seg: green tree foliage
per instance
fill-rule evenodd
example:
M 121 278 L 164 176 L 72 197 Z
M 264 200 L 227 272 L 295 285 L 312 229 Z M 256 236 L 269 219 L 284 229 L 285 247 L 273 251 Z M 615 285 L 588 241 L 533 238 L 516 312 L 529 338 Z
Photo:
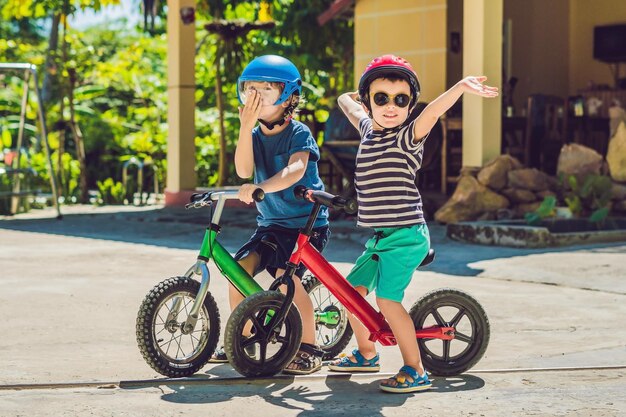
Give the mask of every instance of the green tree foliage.
M 331 4 L 332 0 L 277 0 L 269 2 L 271 17 L 277 24 L 271 31 L 254 30 L 227 45 L 220 37 L 207 33 L 204 26 L 217 18 L 252 22 L 259 19 L 260 1 L 222 1 L 212 0 L 198 3 L 196 14 L 196 164 L 199 187 L 216 185 L 219 148 L 219 117 L 215 93 L 216 75 L 215 56 L 221 56 L 226 154 L 232 158 L 239 128 L 236 80 L 244 66 L 256 56 L 271 53 L 288 57 L 297 65 L 303 76 L 306 108 L 314 113 L 320 121 L 324 121 L 338 94 L 352 88 L 352 22 L 344 20 L 332 21 L 320 28 L 314 19 Z M 90 189 L 95 189 L 108 178 L 120 182 L 123 162 L 135 155 L 156 165 L 162 190 L 166 173 L 167 109 L 166 34 L 151 34 L 113 24 L 109 27 L 100 26 L 80 31 L 69 26 L 60 36 L 66 40 L 65 54 L 58 45 L 55 55 L 58 65 L 48 71 L 64 78 L 73 70 L 77 77 L 73 95 L 76 117 L 84 138 Z M 0 0 L 0 54 L 5 61 L 33 63 L 43 68 L 49 47 L 49 25 L 55 13 L 74 12 L 80 8 L 98 9 L 119 0 Z M 60 163 L 67 168 L 64 189 L 67 198 L 76 193 L 76 164 L 67 159 L 76 160 L 72 136 L 62 124 L 68 119 L 69 104 L 62 91 L 46 107 L 51 147 L 56 151 L 64 138 L 66 156 Z M 18 74 L 0 75 L 0 112 L 0 120 L 19 115 L 21 88 Z M 42 187 L 46 187 L 45 161 L 38 146 L 31 146 L 31 162 L 41 172 Z M 29 125 L 36 126 L 36 104 L 32 95 L 26 118 Z M 15 138 L 16 132 L 3 123 L 2 142 Z M 230 163 L 225 184 L 240 184 Z M 30 140 L 36 145 L 34 128 Z M 145 190 L 152 181 L 148 175 Z M 0 149 L 11 146 L 4 143 Z

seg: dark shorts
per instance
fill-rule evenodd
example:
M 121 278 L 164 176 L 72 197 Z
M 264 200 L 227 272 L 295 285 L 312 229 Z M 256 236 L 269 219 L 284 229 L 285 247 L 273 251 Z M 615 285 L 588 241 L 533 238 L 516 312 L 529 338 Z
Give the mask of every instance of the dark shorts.
M 299 233 L 299 229 L 286 228 L 279 226 L 259 226 L 246 244 L 244 244 L 235 255 L 235 260 L 240 260 L 252 252 L 256 252 L 259 256 L 260 260 L 259 265 L 253 275 L 255 275 L 266 269 L 272 276 L 276 276 L 276 269 L 286 269 L 286 263 L 289 259 L 294 248 Z M 328 241 L 330 234 L 329 226 L 324 226 L 313 229 L 310 242 L 319 252 L 322 252 Z M 301 262 L 295 273 L 300 278 L 304 275 L 306 268 Z

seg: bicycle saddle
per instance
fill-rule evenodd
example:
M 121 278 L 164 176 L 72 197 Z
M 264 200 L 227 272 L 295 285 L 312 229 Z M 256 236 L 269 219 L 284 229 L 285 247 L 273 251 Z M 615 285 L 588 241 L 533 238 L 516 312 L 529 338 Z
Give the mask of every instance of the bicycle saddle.
M 430 248 L 428 252 L 428 253 L 424 259 L 420 264 L 417 268 L 425 266 L 433 262 L 435 258 L 435 250 L 431 248 Z

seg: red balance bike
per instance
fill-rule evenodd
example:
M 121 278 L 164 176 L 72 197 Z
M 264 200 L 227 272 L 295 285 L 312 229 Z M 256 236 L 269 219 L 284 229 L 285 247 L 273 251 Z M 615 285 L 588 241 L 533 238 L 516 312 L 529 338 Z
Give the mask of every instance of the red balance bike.
M 343 306 L 360 320 L 371 333 L 370 340 L 380 342 L 383 346 L 396 345 L 396 340 L 388 324 L 381 313 L 374 309 L 347 281 L 309 242 L 312 229 L 322 205 L 348 211 L 355 211 L 356 202 L 321 191 L 308 190 L 304 187 L 296 187 L 296 197 L 306 199 L 314 204 L 305 228 L 301 230 L 294 250 L 286 266 L 285 273 L 273 283 L 268 291 L 259 292 L 248 297 L 232 312 L 225 330 L 225 350 L 232 366 L 242 375 L 249 377 L 273 375 L 283 370 L 291 361 L 299 349 L 301 334 L 301 319 L 296 307 L 292 304 L 294 291 L 292 277 L 299 263 L 303 263 L 312 275 L 321 281 Z M 457 289 L 443 288 L 428 293 L 415 302 L 409 312 L 414 323 L 423 365 L 433 375 L 450 376 L 465 372 L 478 362 L 486 350 L 490 335 L 490 327 L 488 317 L 479 302 L 471 296 Z M 435 259 L 432 248 L 420 266 L 427 265 Z M 251 334 L 244 336 L 244 328 L 249 321 L 253 324 Z M 256 354 L 252 356 L 246 353 L 251 345 L 256 345 Z M 287 288 L 285 295 L 277 290 L 283 284 Z M 315 323 L 318 327 L 327 325 L 319 320 Z

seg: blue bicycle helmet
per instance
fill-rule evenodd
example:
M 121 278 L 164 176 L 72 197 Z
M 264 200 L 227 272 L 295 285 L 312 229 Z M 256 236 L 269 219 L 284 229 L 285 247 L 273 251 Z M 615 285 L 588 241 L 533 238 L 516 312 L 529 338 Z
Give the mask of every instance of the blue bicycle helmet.
M 274 105 L 281 104 L 286 100 L 294 93 L 301 94 L 302 86 L 302 82 L 300 74 L 295 65 L 289 60 L 280 56 L 274 55 L 265 55 L 256 58 L 249 63 L 243 71 L 238 80 L 238 86 L 237 93 L 239 101 L 243 104 L 241 97 L 244 90 L 244 82 L 251 81 L 279 82 L 284 84 L 283 91 Z

